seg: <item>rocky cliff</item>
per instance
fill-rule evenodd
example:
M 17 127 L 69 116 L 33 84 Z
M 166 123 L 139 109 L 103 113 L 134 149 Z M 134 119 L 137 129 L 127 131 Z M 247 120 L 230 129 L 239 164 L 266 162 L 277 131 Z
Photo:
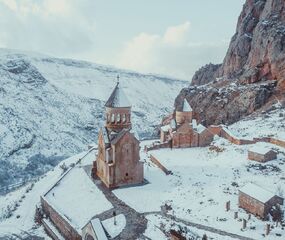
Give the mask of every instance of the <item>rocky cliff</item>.
M 285 85 L 285 0 L 246 0 L 238 20 L 236 32 L 232 38 L 226 55 L 222 64 L 218 65 L 208 64 L 197 71 L 192 80 L 191 87 L 182 90 L 174 103 L 178 108 L 184 96 L 189 100 L 193 108 L 203 116 L 208 124 L 225 122 L 226 123 L 231 123 L 238 120 L 242 116 L 249 114 L 262 107 L 269 102 L 277 99 L 284 99 Z M 220 101 L 220 99 L 225 99 L 225 92 L 227 97 L 225 101 Z M 208 86 L 200 86 L 206 84 Z

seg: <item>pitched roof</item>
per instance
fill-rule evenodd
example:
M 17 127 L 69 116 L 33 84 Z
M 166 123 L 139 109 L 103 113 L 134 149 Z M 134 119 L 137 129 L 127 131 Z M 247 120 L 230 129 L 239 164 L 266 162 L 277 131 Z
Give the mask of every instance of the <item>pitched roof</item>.
M 265 154 L 271 151 L 273 151 L 273 147 L 275 146 L 269 143 L 257 142 L 259 143 L 257 143 L 250 147 L 249 151 L 261 154 Z
M 110 96 L 105 105 L 105 107 L 109 107 L 113 108 L 120 107 L 131 107 L 131 105 L 126 96 L 124 92 L 120 86 L 118 81 L 117 84 Z
M 187 98 L 184 98 L 182 111 L 185 112 L 192 112 L 193 111 L 190 105 L 186 99 Z
M 106 236 L 105 232 L 99 219 L 98 218 L 94 218 L 96 219 L 93 219 L 90 221 L 93 229 L 96 235 L 99 240 L 107 240 L 108 238 Z
M 275 196 L 276 195 L 272 192 L 257 185 L 253 183 L 249 183 L 240 189 L 239 190 L 249 196 L 250 196 L 255 199 L 263 203 L 265 203 L 271 199 L 271 198 Z

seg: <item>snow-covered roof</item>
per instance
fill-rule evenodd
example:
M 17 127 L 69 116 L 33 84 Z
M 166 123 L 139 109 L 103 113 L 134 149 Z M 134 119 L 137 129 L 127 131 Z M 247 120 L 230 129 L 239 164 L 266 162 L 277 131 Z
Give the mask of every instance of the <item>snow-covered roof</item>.
M 186 99 L 184 99 L 183 104 L 183 106 L 182 111 L 185 112 L 192 112 L 193 111 L 190 105 Z
M 272 192 L 257 185 L 253 183 L 250 183 L 241 188 L 239 190 L 244 193 L 259 201 L 263 203 L 265 203 L 271 199 L 271 198 L 275 196 L 276 195 Z
M 272 150 L 272 146 L 273 147 L 271 144 L 263 142 L 259 142 L 255 144 L 250 148 L 249 147 L 249 151 L 250 151 L 261 154 L 265 154 Z
M 131 107 L 131 105 L 125 94 L 123 90 L 119 85 L 119 81 L 116 86 L 111 95 L 104 106 L 114 108 L 119 107 Z
M 206 128 L 206 127 L 201 124 L 200 123 L 197 127 L 197 131 L 199 134 L 203 132 Z
M 99 214 L 112 208 L 112 204 L 107 200 L 105 196 L 92 181 L 88 175 L 83 168 L 79 167 L 74 167 L 65 175 L 58 184 L 45 195 L 45 198 L 52 207 L 58 211 L 62 216 L 66 217 L 67 221 L 77 230 L 81 230 L 81 229 L 94 215 Z
M 93 219 L 90 221 L 93 229 L 96 235 L 98 240 L 108 240 L 108 238 L 107 238 L 101 223 L 99 219 L 98 218 L 94 218 L 96 219 Z

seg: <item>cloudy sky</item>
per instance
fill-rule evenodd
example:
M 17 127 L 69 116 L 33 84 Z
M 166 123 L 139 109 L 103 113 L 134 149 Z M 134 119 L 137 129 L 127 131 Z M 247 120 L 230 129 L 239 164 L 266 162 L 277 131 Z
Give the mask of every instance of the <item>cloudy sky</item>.
M 209 62 L 218 63 L 222 61 L 231 37 L 234 34 L 238 16 L 245 0 L 100 0 L 0 0 L 0 47 L 39 52 L 58 57 L 80 59 L 148 73 L 159 73 L 189 80 L 199 67 Z

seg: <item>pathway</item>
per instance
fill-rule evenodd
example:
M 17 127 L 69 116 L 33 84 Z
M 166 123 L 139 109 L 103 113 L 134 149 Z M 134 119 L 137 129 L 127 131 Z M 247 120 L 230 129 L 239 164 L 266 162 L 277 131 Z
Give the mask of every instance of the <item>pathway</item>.
M 114 207 L 113 209 L 104 212 L 100 214 L 95 216 L 99 218 L 102 221 L 109 218 L 113 217 L 113 211 L 116 211 L 116 215 L 121 214 L 125 215 L 126 221 L 126 226 L 123 230 L 117 237 L 113 238 L 115 240 L 123 239 L 126 240 L 131 239 L 129 240 L 138 239 L 147 239 L 143 234 L 147 227 L 147 220 L 143 213 L 138 212 L 116 197 L 114 193 L 103 184 L 99 179 L 95 179 L 91 178 L 96 185 L 103 193 L 109 202 L 111 202 Z M 90 177 L 91 170 L 91 166 L 85 166 L 84 169 Z

